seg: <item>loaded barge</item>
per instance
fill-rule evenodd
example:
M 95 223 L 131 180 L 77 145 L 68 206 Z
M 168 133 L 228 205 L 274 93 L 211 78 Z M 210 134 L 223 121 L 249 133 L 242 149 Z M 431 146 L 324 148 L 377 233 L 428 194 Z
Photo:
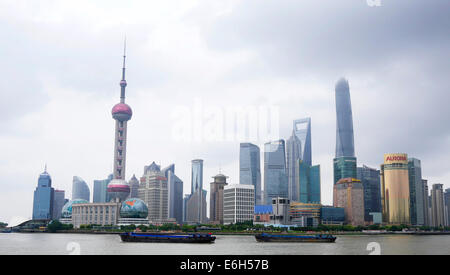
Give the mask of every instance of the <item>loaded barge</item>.
M 174 234 L 142 233 L 128 232 L 120 234 L 121 240 L 124 242 L 140 242 L 163 243 L 212 243 L 215 241 L 216 237 L 209 234 L 180 234 L 178 235 Z
M 337 238 L 331 235 L 325 235 L 321 234 L 317 235 L 275 235 L 263 233 L 261 234 L 255 235 L 256 240 L 259 242 L 307 242 L 330 243 L 335 242 L 336 239 Z

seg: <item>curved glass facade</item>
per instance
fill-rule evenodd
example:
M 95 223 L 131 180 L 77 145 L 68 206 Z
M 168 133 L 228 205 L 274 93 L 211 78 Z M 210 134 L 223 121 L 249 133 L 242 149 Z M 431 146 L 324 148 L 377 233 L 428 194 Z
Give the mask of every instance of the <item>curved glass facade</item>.
M 381 167 L 381 176 L 382 198 L 384 221 L 391 224 L 411 224 L 410 213 L 410 191 L 409 184 L 408 165 L 407 154 L 385 154 L 384 159 L 385 159 L 384 163 Z
M 355 157 L 354 146 L 354 141 L 353 124 L 351 103 L 348 80 L 342 79 L 337 82 L 335 90 L 336 104 L 337 127 L 336 132 L 336 158 L 341 157 Z
M 81 199 L 88 201 L 90 200 L 90 192 L 89 188 L 87 184 L 82 178 L 75 176 L 73 177 L 72 192 L 72 200 Z

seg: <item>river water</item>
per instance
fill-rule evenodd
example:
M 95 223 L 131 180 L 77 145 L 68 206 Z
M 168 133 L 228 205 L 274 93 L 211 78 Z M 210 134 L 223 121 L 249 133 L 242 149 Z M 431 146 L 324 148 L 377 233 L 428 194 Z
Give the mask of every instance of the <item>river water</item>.
M 450 235 L 432 236 L 388 235 L 364 236 L 338 236 L 336 243 L 258 243 L 253 236 L 242 236 L 218 235 L 215 244 L 171 244 L 149 243 L 123 243 L 118 235 L 63 234 L 36 233 L 32 234 L 20 233 L 9 233 L 0 235 L 0 255 L 11 254 L 43 254 L 47 255 L 60 254 L 65 255 L 72 254 L 91 255 L 104 254 L 111 255 L 115 254 L 178 255 L 302 255 L 306 254 L 321 255 L 331 254 L 338 255 L 360 254 L 364 255 L 375 254 L 404 254 L 409 255 L 420 254 L 443 254 L 450 255 Z

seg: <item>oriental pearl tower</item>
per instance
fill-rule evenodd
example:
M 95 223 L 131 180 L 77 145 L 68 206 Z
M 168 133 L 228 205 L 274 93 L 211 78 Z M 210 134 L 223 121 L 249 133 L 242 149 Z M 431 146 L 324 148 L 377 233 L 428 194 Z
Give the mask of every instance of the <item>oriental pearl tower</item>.
M 125 47 L 123 59 L 122 78 L 120 82 L 121 91 L 120 102 L 113 107 L 112 112 L 112 116 L 115 121 L 115 135 L 114 158 L 114 163 L 113 180 L 108 185 L 107 190 L 110 200 L 117 202 L 124 201 L 128 196 L 130 192 L 130 185 L 125 180 L 126 158 L 127 130 L 127 122 L 132 118 L 132 110 L 129 105 L 125 104 L 125 89 L 127 85 L 125 78 L 126 45 Z

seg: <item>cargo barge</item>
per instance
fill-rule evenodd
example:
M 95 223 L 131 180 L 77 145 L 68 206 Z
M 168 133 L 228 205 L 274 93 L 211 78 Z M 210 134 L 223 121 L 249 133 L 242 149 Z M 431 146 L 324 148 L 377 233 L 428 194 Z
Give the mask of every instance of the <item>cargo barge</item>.
M 122 242 L 140 242 L 161 243 L 212 243 L 215 241 L 216 237 L 209 234 L 173 234 L 143 233 L 128 232 L 126 233 L 121 233 L 120 235 Z
M 329 235 L 320 234 L 318 235 L 276 235 L 263 233 L 261 234 L 255 235 L 256 240 L 259 242 L 301 242 L 324 243 L 331 243 L 335 242 L 336 238 L 335 236 Z

